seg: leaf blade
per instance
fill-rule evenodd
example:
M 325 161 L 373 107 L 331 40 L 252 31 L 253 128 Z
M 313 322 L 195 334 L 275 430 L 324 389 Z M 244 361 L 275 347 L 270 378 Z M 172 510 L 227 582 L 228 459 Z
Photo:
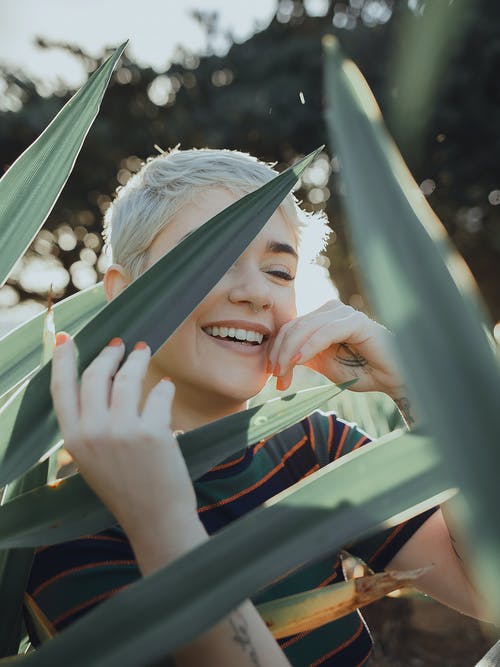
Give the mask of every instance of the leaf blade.
M 117 521 L 78 473 L 64 480 L 42 486 L 13 500 L 0 508 L 0 548 L 9 548 L 53 544 L 107 529 Z M 217 463 L 251 445 L 256 443 L 297 422 L 307 416 L 327 399 L 338 394 L 341 388 L 332 385 L 303 391 L 284 399 L 278 399 L 242 412 L 234 414 L 177 437 L 192 479 L 198 479 Z
M 99 110 L 100 104 L 113 70 L 125 47 L 125 43 L 116 49 L 112 56 L 95 71 L 84 85 L 68 102 L 38 138 L 13 164 L 0 181 L 0 286 L 4 283 L 16 261 L 22 256 L 49 214 L 68 178 L 86 136 Z
M 136 582 L 106 601 L 27 658 L 27 666 L 40 667 L 65 663 L 71 654 L 73 667 L 142 667 L 171 653 L 207 629 L 247 597 L 279 576 L 313 558 L 324 556 L 348 542 L 414 515 L 450 496 L 447 478 L 433 442 L 424 436 L 392 434 L 377 443 L 373 443 L 344 457 L 277 496 L 263 507 L 257 508 L 215 535 L 209 541 L 162 569 Z M 354 482 L 370 470 L 369 484 L 362 487 Z M 395 474 L 387 476 L 388 465 Z

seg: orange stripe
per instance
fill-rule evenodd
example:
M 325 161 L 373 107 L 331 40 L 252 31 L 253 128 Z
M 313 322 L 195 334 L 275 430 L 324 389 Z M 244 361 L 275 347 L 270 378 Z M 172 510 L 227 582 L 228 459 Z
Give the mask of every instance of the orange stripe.
M 121 587 L 115 588 L 108 591 L 100 594 L 89 599 L 77 606 L 65 612 L 52 621 L 55 626 L 60 623 L 67 618 L 81 610 L 99 601 L 103 600 L 124 589 L 126 585 Z
M 212 468 L 211 471 L 216 471 L 228 468 L 239 463 L 245 458 L 246 452 L 245 454 L 236 460 L 221 464 Z M 261 441 L 254 446 L 253 451 L 253 456 L 267 443 L 270 438 L 268 438 Z
M 307 420 L 309 424 L 311 446 L 314 453 L 316 452 L 316 448 L 315 437 L 314 429 L 310 418 L 308 416 Z
M 360 447 L 363 444 L 365 443 L 363 442 L 368 440 L 369 439 L 365 436 L 362 436 L 358 441 L 353 448 L 353 451 Z
M 365 657 L 356 667 L 362 667 L 371 656 L 372 652 L 372 648 L 370 648 L 370 650 L 368 654 Z
M 242 456 L 235 460 L 220 464 L 210 469 L 210 472 L 225 469 L 233 466 L 239 463 L 245 458 L 246 452 L 242 455 Z
M 109 561 L 103 561 L 91 563 L 85 565 L 79 566 L 60 572 L 56 575 L 40 584 L 31 594 L 33 597 L 37 596 L 40 592 L 53 583 L 62 578 L 71 574 L 97 567 L 105 566 L 124 565 L 137 565 L 136 560 L 113 560 Z
M 379 554 L 394 538 L 402 529 L 408 522 L 404 522 L 404 523 L 397 526 L 392 533 L 388 536 L 384 542 L 370 558 L 367 562 L 371 564 Z
M 331 453 L 332 448 L 334 431 L 333 420 L 333 416 L 330 414 L 327 415 L 328 421 L 328 426 L 329 430 L 328 431 L 327 450 L 330 455 Z
M 346 437 L 349 430 L 349 426 L 345 423 L 344 427 L 340 441 L 334 456 L 334 460 L 336 460 L 340 456 Z
M 271 437 L 261 441 L 257 444 L 255 445 L 253 453 L 254 455 L 264 447 L 271 438 Z
M 262 485 L 276 473 L 280 469 L 284 467 L 284 462 L 298 450 L 307 440 L 307 436 L 305 436 L 289 450 L 286 453 L 282 458 L 279 464 L 276 465 L 269 473 L 252 485 L 227 498 L 217 501 L 212 504 L 204 506 L 198 509 L 199 513 L 207 511 L 211 509 L 225 505 L 252 491 Z
M 362 621 L 360 621 L 360 626 L 356 632 L 351 638 L 347 640 L 341 645 L 336 648 L 321 658 L 310 664 L 309 667 L 316 667 L 325 662 L 329 658 L 345 648 L 361 635 L 361 633 L 364 628 L 364 625 Z
M 320 468 L 320 466 L 317 462 L 310 470 L 305 473 L 301 479 L 303 479 L 310 475 L 311 474 L 316 471 Z

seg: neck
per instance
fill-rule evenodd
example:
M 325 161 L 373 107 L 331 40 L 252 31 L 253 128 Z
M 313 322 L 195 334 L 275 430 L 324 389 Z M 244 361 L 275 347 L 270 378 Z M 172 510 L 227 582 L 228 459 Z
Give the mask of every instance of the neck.
M 172 416 L 171 427 L 173 431 L 189 431 L 226 416 L 247 409 L 247 403 L 238 399 L 233 400 L 213 393 L 208 393 L 201 388 L 184 385 L 178 382 L 175 387 L 175 394 L 172 409 Z M 144 381 L 141 405 L 141 411 L 149 393 L 157 383 L 161 380 L 161 376 L 157 376 L 150 367 L 149 371 Z

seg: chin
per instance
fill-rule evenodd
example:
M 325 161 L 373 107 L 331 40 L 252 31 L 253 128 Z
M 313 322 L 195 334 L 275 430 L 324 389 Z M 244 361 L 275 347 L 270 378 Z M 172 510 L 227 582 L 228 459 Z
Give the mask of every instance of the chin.
M 257 381 L 242 381 L 237 384 L 233 382 L 229 383 L 225 382 L 217 383 L 210 382 L 210 389 L 212 393 L 217 394 L 222 398 L 234 402 L 246 402 L 260 392 L 266 383 L 268 377 L 264 377 Z

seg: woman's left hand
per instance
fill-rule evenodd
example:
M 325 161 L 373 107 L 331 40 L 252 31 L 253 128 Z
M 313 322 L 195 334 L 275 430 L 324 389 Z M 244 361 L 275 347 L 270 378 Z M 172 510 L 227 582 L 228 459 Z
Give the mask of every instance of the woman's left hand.
M 402 380 L 392 356 L 392 342 L 393 334 L 383 326 L 377 323 L 361 312 L 336 300 L 332 300 L 310 313 L 292 320 L 281 327 L 269 351 L 269 367 L 278 378 L 277 389 L 284 390 L 290 386 L 292 379 L 294 366 L 298 364 L 304 365 L 324 375 L 334 383 L 340 383 L 357 378 L 351 389 L 355 391 L 381 391 L 394 398 L 401 394 Z

